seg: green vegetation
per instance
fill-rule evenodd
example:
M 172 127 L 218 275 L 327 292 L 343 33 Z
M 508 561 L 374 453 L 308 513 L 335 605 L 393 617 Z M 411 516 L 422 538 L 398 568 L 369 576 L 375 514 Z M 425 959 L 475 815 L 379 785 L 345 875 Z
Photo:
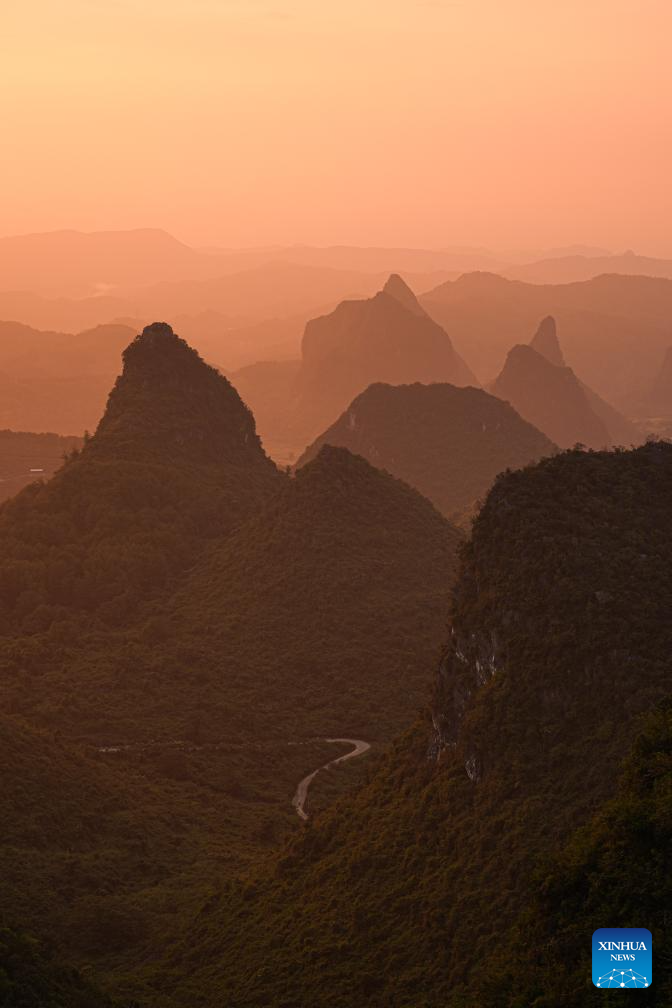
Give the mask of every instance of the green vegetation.
M 181 946 L 207 908 L 223 905 L 260 860 L 301 827 L 290 803 L 297 781 L 339 753 L 324 737 L 358 735 L 380 746 L 400 730 L 423 702 L 445 632 L 445 613 L 462 536 L 416 491 L 341 449 L 326 449 L 294 479 L 279 473 L 262 452 L 249 414 L 230 385 L 161 324 L 145 331 L 125 353 L 125 366 L 97 431 L 49 483 L 29 488 L 0 510 L 4 639 L 0 654 L 5 712 L 0 723 L 0 755 L 3 762 L 0 902 L 9 921 L 53 945 L 57 961 L 67 962 L 116 997 L 176 1008 L 182 1003 L 161 986 L 166 957 Z M 325 807 L 369 772 L 376 753 L 316 781 L 314 808 Z
M 669 694 L 672 630 L 667 616 L 672 598 L 672 527 L 668 519 L 672 478 L 672 446 L 652 444 L 632 452 L 598 453 L 569 452 L 498 480 L 474 526 L 454 600 L 451 642 L 443 661 L 434 703 L 435 738 L 423 723 L 398 742 L 361 792 L 311 825 L 250 888 L 237 891 L 198 923 L 198 956 L 173 953 L 158 982 L 178 991 L 184 1004 L 207 986 L 213 1005 L 347 1008 L 354 1002 L 398 1008 L 590 1005 L 595 995 L 585 972 L 586 953 L 595 926 L 646 925 L 657 935 L 657 981 L 644 1003 L 667 1004 L 669 953 L 662 931 L 669 894 L 669 713 L 650 714 Z M 506 956 L 521 964 L 522 976 L 503 969 Z M 619 874 L 631 857 L 637 861 L 630 882 Z M 533 964 L 538 935 L 547 936 L 540 962 Z M 569 963 L 562 953 L 566 946 L 579 956 Z M 622 779 L 622 759 L 632 753 Z
M 0 901 L 6 921 L 0 991 L 12 1007 L 106 1005 L 105 995 L 149 1008 L 353 1008 L 472 1008 L 543 1008 L 593 1003 L 584 961 L 594 923 L 649 925 L 662 952 L 647 1004 L 666 1004 L 665 912 L 669 892 L 670 682 L 672 575 L 672 445 L 653 443 L 630 453 L 567 452 L 497 478 L 456 564 L 462 536 L 415 490 L 343 448 L 326 446 L 292 478 L 279 473 L 260 448 L 253 420 L 233 389 L 165 326 L 155 325 L 133 343 L 99 429 L 48 484 L 29 488 L 0 509 L 1 587 L 5 638 L 0 656 L 3 683 Z M 338 753 L 324 738 L 354 735 L 375 743 L 372 755 L 317 777 L 308 825 L 300 826 L 289 802 L 298 781 Z M 431 710 L 385 752 L 383 748 L 417 713 L 438 664 Z M 529 934 L 544 938 L 533 959 Z
M 170 587 L 173 577 L 193 564 L 208 541 L 227 532 L 282 483 L 282 477 L 264 454 L 254 430 L 254 420 L 229 383 L 168 329 L 159 325 L 150 328 L 124 352 L 124 371 L 112 392 L 106 412 L 97 431 L 48 484 L 34 484 L 0 509 L 0 628 L 6 633 L 34 634 L 66 623 L 60 636 L 73 639 L 94 619 L 110 626 L 126 626 L 140 604 Z
M 672 872 L 669 855 L 672 843 L 672 707 L 669 702 L 645 718 L 626 763 L 616 796 L 605 804 L 586 826 L 576 831 L 556 858 L 537 872 L 537 895 L 512 936 L 512 946 L 499 956 L 498 966 L 491 971 L 499 977 L 498 990 L 506 993 L 506 1004 L 559 1008 L 567 1004 L 620 1005 L 621 992 L 598 991 L 590 986 L 590 947 L 586 939 L 600 922 L 616 922 L 616 926 L 646 926 L 652 933 L 654 956 L 653 987 L 638 992 L 639 1005 L 666 1005 L 672 1001 L 672 943 L 669 930 L 669 896 L 672 889 Z M 496 992 L 485 983 L 482 995 L 495 1001 Z M 527 937 L 535 934 L 534 948 Z
M 62 966 L 54 957 L 52 952 L 44 947 L 37 939 L 9 927 L 0 927 L 0 1005 L 4 1008 L 122 1008 L 120 1003 L 112 1000 L 97 990 L 75 970 Z M 133 1008 L 128 1002 L 123 1008 Z
M 185 924 L 203 904 L 225 890 L 233 877 L 244 877 L 251 865 L 269 853 L 298 823 L 289 802 L 298 779 L 334 756 L 334 747 L 320 741 L 291 746 L 249 739 L 245 746 L 224 742 L 216 744 L 155 744 L 107 754 L 34 729 L 15 718 L 0 719 L 0 750 L 4 764 L 0 796 L 3 812 L 0 894 L 3 915 L 49 942 L 58 956 L 124 997 L 148 998 L 143 976 L 171 942 L 184 933 Z

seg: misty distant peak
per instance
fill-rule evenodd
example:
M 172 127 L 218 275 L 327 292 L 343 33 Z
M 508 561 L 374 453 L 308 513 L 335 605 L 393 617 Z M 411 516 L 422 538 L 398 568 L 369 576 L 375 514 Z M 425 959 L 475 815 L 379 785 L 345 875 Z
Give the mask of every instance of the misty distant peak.
M 393 272 L 388 279 L 383 289 L 384 293 L 390 296 L 416 315 L 424 316 L 426 313 L 418 301 L 414 293 L 399 274 Z
M 551 363 L 557 366 L 565 367 L 566 365 L 557 335 L 557 330 L 555 318 L 549 315 L 544 318 L 540 323 L 535 335 L 529 345 L 544 357 Z
M 503 369 L 491 389 L 492 393 L 510 403 L 526 419 L 562 448 L 568 448 L 578 443 L 600 449 L 611 443 L 606 425 L 590 405 L 586 390 L 569 367 L 556 365 L 531 345 L 518 344 L 510 350 Z

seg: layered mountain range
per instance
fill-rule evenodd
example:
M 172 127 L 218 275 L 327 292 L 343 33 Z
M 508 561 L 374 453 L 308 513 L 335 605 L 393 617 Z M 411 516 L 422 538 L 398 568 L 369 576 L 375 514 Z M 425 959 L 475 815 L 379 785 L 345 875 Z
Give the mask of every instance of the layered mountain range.
M 336 426 L 355 438 L 365 418 L 383 451 L 411 477 L 412 441 L 424 463 L 414 481 L 448 513 L 451 495 L 495 479 L 468 540 L 419 491 L 341 445 L 318 444 L 295 475 L 280 471 L 263 451 L 252 414 L 231 384 L 163 323 L 154 323 L 131 342 L 98 428 L 47 482 L 30 486 L 0 507 L 1 755 L 3 762 L 2 980 L 17 1004 L 107 1004 L 100 985 L 123 1005 L 341 1008 L 345 1005 L 510 1008 L 522 1004 L 591 1005 L 585 933 L 596 918 L 617 927 L 646 921 L 664 963 L 670 956 L 665 920 L 669 886 L 669 695 L 672 447 L 661 442 L 622 452 L 562 452 L 506 404 L 480 390 L 446 384 L 368 387 Z M 376 305 L 344 310 L 347 316 L 400 319 L 446 367 L 460 366 L 449 340 L 394 280 Z M 315 779 L 314 809 L 329 807 L 298 833 L 290 799 L 298 781 L 335 757 L 335 738 L 368 739 L 374 748 L 359 770 L 336 769 Z M 567 372 L 549 321 L 528 351 L 560 382 Z M 415 432 L 398 455 L 386 441 L 392 402 Z M 664 971 L 642 1004 L 665 1004 L 672 994 Z M 366 375 L 366 340 L 356 326 L 348 346 Z M 532 955 L 529 934 L 546 938 Z
M 461 386 L 478 384 L 472 372 L 455 351 L 448 334 L 429 317 L 410 288 L 398 274 L 392 274 L 382 289 L 372 298 L 342 301 L 331 314 L 312 319 L 305 327 L 300 362 L 261 362 L 231 376 L 239 380 L 246 400 L 259 419 L 263 442 L 273 446 L 284 461 L 294 461 L 306 444 L 337 418 L 353 398 L 372 383 L 447 382 Z
M 509 352 L 503 369 L 491 387 L 492 393 L 512 404 L 522 415 L 565 449 L 578 443 L 594 448 L 603 448 L 616 444 L 628 446 L 642 441 L 642 433 L 613 407 L 582 382 L 566 364 L 557 335 L 555 320 L 550 316 L 543 319 L 530 345 L 517 345 Z
M 471 273 L 441 285 L 421 296 L 421 302 L 430 315 L 451 334 L 458 352 L 463 353 L 480 381 L 485 384 L 499 373 L 510 348 L 520 342 L 522 333 L 534 332 L 541 318 L 550 314 L 556 319 L 562 338 L 565 355 L 581 378 L 601 396 L 620 407 L 632 390 L 643 386 L 660 363 L 661 355 L 670 342 L 670 319 L 672 315 L 672 280 L 647 276 L 602 275 L 582 282 L 536 284 L 506 279 L 491 273 Z
M 302 345 L 302 361 L 298 381 L 297 422 L 308 436 L 312 437 L 336 418 L 351 399 L 373 382 L 399 383 L 441 381 L 457 385 L 477 385 L 475 377 L 454 349 L 447 333 L 428 316 L 410 289 L 398 275 L 392 275 L 382 290 L 369 300 L 343 301 L 331 315 L 311 320 L 306 327 Z
M 363 456 L 372 464 L 390 472 L 417 488 L 445 515 L 454 517 L 462 512 L 471 513 L 476 503 L 485 496 L 497 474 L 508 468 L 519 468 L 558 450 L 546 436 L 520 417 L 510 405 L 479 389 L 442 384 L 393 385 L 373 384 L 356 398 L 338 420 L 309 447 L 296 464 L 300 467 L 314 458 L 324 445 L 338 445 Z

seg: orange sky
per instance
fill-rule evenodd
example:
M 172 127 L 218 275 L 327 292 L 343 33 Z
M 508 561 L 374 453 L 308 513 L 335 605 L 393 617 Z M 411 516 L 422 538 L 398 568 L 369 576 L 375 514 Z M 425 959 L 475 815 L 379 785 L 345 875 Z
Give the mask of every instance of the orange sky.
M 189 242 L 252 245 L 281 242 L 439 245 L 466 244 L 514 248 L 584 242 L 672 256 L 672 185 L 672 1 L 663 0 L 3 0 L 0 39 L 0 234 L 62 228 L 164 227 Z

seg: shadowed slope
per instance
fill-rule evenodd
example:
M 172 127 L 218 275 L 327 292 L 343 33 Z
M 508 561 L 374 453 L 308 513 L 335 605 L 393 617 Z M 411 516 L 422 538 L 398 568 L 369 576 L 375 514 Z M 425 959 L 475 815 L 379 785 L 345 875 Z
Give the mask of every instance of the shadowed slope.
M 609 444 L 624 446 L 631 446 L 641 443 L 643 439 L 641 432 L 624 416 L 579 379 L 577 379 L 593 412 L 604 425 L 609 436 Z M 538 330 L 529 345 L 543 356 L 551 363 L 559 367 L 566 367 L 558 338 L 555 320 L 552 316 L 548 316 L 541 322 Z
M 538 897 L 540 873 L 555 872 L 557 892 L 571 884 L 571 855 L 556 869 L 560 848 L 616 794 L 622 756 L 634 745 L 669 790 L 669 735 L 644 749 L 636 742 L 641 722 L 669 692 L 672 535 L 668 509 L 672 484 L 672 446 L 649 445 L 628 453 L 567 453 L 499 478 L 476 522 L 452 602 L 450 643 L 440 669 L 433 704 L 434 729 L 419 727 L 396 746 L 383 767 L 357 797 L 312 826 L 253 888 L 231 896 L 199 926 L 200 963 L 195 984 L 209 980 L 212 998 L 242 1007 L 306 1004 L 334 1008 L 360 1000 L 373 1008 L 401 1005 L 501 1008 L 533 1003 L 536 982 L 530 961 L 530 922 L 523 916 Z M 623 927 L 645 919 L 654 933 L 654 947 L 664 948 L 660 892 L 631 886 L 617 873 L 624 900 L 609 900 L 620 845 L 632 852 L 639 850 L 635 823 L 619 836 L 591 825 L 590 850 L 577 864 L 589 877 L 594 910 L 611 909 L 610 924 Z M 648 863 L 662 887 L 670 885 L 663 866 L 669 833 L 662 790 L 658 805 L 638 808 L 657 829 L 640 835 Z M 541 990 L 549 1007 L 568 1003 L 562 992 L 576 984 L 575 960 L 555 956 L 553 947 L 542 952 L 552 958 L 553 988 Z M 580 1007 L 598 1003 L 585 966 L 569 1000 Z M 563 904 L 545 903 L 543 929 L 573 927 Z M 661 991 L 640 992 L 643 1005 L 666 1004 L 670 978 L 661 975 Z M 187 947 L 172 969 L 188 970 Z M 609 822 L 628 812 L 605 806 Z M 482 969 L 485 961 L 502 965 L 496 975 Z M 583 932 L 583 963 L 589 953 Z M 180 987 L 186 997 L 193 980 Z
M 540 323 L 536 333 L 529 345 L 552 363 L 560 367 L 565 367 L 566 365 L 558 339 L 555 319 L 551 316 L 546 316 Z
M 210 538 L 224 534 L 262 502 L 283 480 L 264 452 L 254 431 L 254 420 L 231 385 L 163 324 L 149 326 L 124 353 L 124 370 L 110 395 L 108 406 L 96 432 L 49 483 L 31 486 L 0 510 L 0 554 L 4 567 L 0 587 L 5 624 L 38 631 L 78 610 L 94 612 L 113 623 L 127 618 L 139 603 L 164 588 L 176 571 L 193 563 L 202 545 Z
M 362 738 L 388 739 L 423 700 L 425 676 L 423 662 L 431 661 L 441 635 L 445 600 L 455 572 L 461 535 L 416 491 L 341 448 L 325 447 L 263 511 L 197 566 L 176 599 L 171 623 L 177 636 L 186 630 L 205 643 L 204 667 L 216 668 L 219 661 L 227 693 L 225 719 L 235 710 L 262 734 L 283 719 L 308 734 L 362 734 Z
M 518 345 L 510 351 L 503 369 L 491 388 L 493 394 L 510 403 L 521 415 L 564 449 L 577 443 L 596 448 L 607 446 L 611 440 L 605 425 L 591 408 L 584 390 L 571 369 L 567 367 L 557 367 L 530 346 Z
M 314 457 L 324 444 L 339 445 L 367 458 L 371 464 L 388 471 L 417 488 L 446 516 L 471 506 L 486 493 L 497 474 L 507 468 L 518 468 L 557 450 L 549 439 L 520 417 L 510 405 L 479 389 L 459 388 L 446 384 L 392 386 L 375 383 L 357 397 L 342 416 L 308 448 L 298 463 L 299 468 Z

